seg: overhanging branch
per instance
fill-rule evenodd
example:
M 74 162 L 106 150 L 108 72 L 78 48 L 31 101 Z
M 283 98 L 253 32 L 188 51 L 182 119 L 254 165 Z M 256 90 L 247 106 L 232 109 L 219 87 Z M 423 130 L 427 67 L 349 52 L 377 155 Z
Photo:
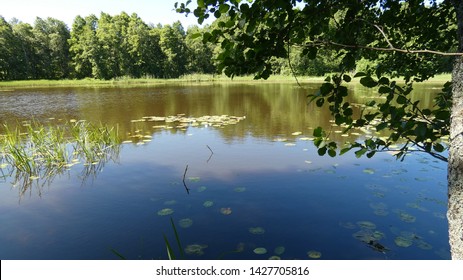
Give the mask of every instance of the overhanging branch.
M 463 56 L 463 53 L 459 52 L 445 52 L 423 49 L 425 50 L 414 50 L 402 49 L 394 47 L 388 42 L 390 48 L 374 47 L 367 46 L 361 45 L 350 45 L 324 40 L 317 40 L 312 42 L 306 43 L 305 46 L 321 47 L 322 46 L 331 46 L 348 49 L 362 49 L 378 51 L 391 52 L 396 52 L 412 54 L 432 54 L 444 56 Z

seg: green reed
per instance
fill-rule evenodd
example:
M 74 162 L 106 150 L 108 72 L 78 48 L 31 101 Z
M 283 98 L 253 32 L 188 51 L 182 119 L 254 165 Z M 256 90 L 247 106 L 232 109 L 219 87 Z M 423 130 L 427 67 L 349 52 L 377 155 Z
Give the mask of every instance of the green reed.
M 92 166 L 92 168 L 85 168 L 84 174 L 100 170 L 107 161 L 116 159 L 119 153 L 121 141 L 117 127 L 108 127 L 101 125 L 96 125 L 83 121 L 71 121 L 60 125 L 46 126 L 35 121 L 30 121 L 13 127 L 3 124 L 4 133 L 0 135 L 0 175 L 4 178 L 13 177 L 13 185 L 21 183 L 21 193 L 28 189 L 34 180 L 41 179 L 45 182 L 50 182 L 55 176 L 64 172 L 74 165 L 82 162 L 86 166 Z

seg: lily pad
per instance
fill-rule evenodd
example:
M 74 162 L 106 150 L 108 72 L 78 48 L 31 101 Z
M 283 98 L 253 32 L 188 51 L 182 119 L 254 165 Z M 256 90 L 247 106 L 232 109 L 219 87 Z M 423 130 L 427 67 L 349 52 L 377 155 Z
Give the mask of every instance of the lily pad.
M 316 250 L 312 250 L 307 252 L 308 257 L 313 259 L 317 259 L 321 258 L 321 254 L 322 256 L 321 252 L 315 251 Z
M 173 205 L 177 203 L 177 201 L 175 200 L 167 200 L 169 201 L 165 201 L 164 204 L 165 205 Z
M 193 220 L 189 218 L 185 218 L 180 220 L 179 221 L 178 223 L 180 227 L 185 228 L 191 227 L 193 223 Z
M 399 213 L 399 216 L 402 221 L 409 223 L 414 223 L 416 221 L 416 217 L 410 214 L 404 212 L 400 212 L 402 213 Z
M 214 202 L 212 201 L 205 201 L 203 204 L 204 207 L 208 208 L 213 206 L 214 204 Z
M 188 180 L 192 182 L 199 182 L 200 181 L 200 177 L 188 177 Z
M 174 211 L 173 209 L 169 208 L 165 208 L 163 209 L 158 211 L 157 214 L 161 216 L 171 215 Z
M 204 252 L 203 250 L 208 247 L 207 245 L 199 244 L 189 244 L 191 245 L 187 245 L 186 249 L 185 247 L 185 252 L 188 254 L 192 255 L 196 255 L 200 256 L 204 254 Z
M 256 248 L 252 251 L 256 254 L 260 254 L 258 255 L 265 254 L 267 253 L 267 249 L 263 247 L 259 247 L 257 248 Z
M 271 260 L 280 260 L 282 259 L 278 256 L 272 256 L 268 259 Z
M 363 169 L 363 172 L 367 174 L 374 174 L 375 172 L 375 170 L 371 168 L 367 168 Z
M 412 245 L 412 240 L 404 237 L 402 236 L 397 236 L 394 241 L 397 246 L 406 248 Z
M 417 243 L 417 247 L 421 248 L 419 249 L 427 250 L 431 250 L 433 248 L 432 245 L 422 240 L 418 240 Z
M 199 192 L 203 192 L 208 188 L 204 186 L 200 186 L 197 190 Z
M 292 135 L 294 136 L 298 136 L 302 134 L 302 132 L 300 131 L 296 131 L 298 132 L 293 132 Z
M 231 208 L 227 207 L 229 208 L 222 208 L 220 209 L 220 213 L 224 215 L 230 215 L 232 212 Z
M 263 234 L 265 233 L 265 229 L 261 227 L 250 227 L 249 230 L 250 233 L 257 235 Z
M 285 247 L 281 246 L 279 246 L 274 249 L 274 253 L 277 255 L 282 255 L 285 251 Z
M 369 221 L 361 221 L 357 222 L 358 223 L 356 224 L 360 227 L 364 229 L 368 229 L 372 230 L 376 228 L 376 225 L 373 223 Z

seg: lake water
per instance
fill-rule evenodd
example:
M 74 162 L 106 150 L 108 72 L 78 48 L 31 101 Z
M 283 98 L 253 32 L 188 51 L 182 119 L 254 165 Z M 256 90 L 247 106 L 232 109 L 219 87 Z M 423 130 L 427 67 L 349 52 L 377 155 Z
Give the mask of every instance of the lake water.
M 411 154 L 401 163 L 388 153 L 378 154 L 371 159 L 357 158 L 352 154 L 331 158 L 327 156 L 320 157 L 310 139 L 314 128 L 320 125 L 332 131 L 332 139 L 339 141 L 353 141 L 375 131 L 366 131 L 345 135 L 330 120 L 328 113 L 307 102 L 306 95 L 318 90 L 318 85 L 305 84 L 302 89 L 290 83 L 229 83 L 225 84 L 165 85 L 131 88 L 82 88 L 18 89 L 0 92 L 0 118 L 3 123 L 14 124 L 33 119 L 53 126 L 65 120 L 84 120 L 116 127 L 128 142 L 122 145 L 116 160 L 108 162 L 94 173 L 88 173 L 82 164 L 75 165 L 66 173 L 44 182 L 39 178 L 23 196 L 11 176 L 0 180 L 0 259 L 119 259 L 112 249 L 129 259 L 167 259 L 164 234 L 178 255 L 178 248 L 171 220 L 173 220 L 187 259 L 313 259 L 450 259 L 448 242 L 446 164 L 424 154 Z M 220 127 L 202 124 L 181 129 L 165 122 L 141 121 L 151 116 L 165 117 L 179 114 L 196 118 L 215 115 L 246 117 L 237 123 Z M 428 84 L 419 88 L 417 96 L 425 104 L 430 104 L 436 85 Z M 351 88 L 355 93 L 351 98 L 350 103 L 362 103 L 375 94 L 359 88 Z M 137 134 L 145 136 L 137 139 L 130 137 Z

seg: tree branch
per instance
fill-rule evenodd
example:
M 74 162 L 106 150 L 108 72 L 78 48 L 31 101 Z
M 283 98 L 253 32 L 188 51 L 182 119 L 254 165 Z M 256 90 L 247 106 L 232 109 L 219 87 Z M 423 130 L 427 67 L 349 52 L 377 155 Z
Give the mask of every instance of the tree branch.
M 423 54 L 423 53 L 439 55 L 444 56 L 463 56 L 463 52 L 445 52 L 423 49 L 425 50 L 413 50 L 401 49 L 391 46 L 391 44 L 389 48 L 375 47 L 366 46 L 360 45 L 350 45 L 324 40 L 317 40 L 317 41 L 306 43 L 305 46 L 313 46 L 317 47 L 324 46 L 332 46 L 349 49 L 362 49 L 378 51 L 392 52 L 396 52 L 414 54 Z

